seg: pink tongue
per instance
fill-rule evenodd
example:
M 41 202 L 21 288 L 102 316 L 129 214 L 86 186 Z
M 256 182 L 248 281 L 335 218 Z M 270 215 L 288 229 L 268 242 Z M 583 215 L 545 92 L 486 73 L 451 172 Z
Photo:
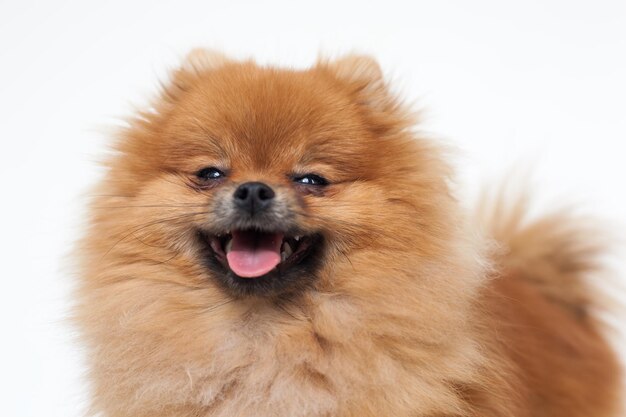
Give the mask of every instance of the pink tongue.
M 255 278 L 266 274 L 276 267 L 280 263 L 281 259 L 280 253 L 283 237 L 283 235 L 278 233 L 266 233 L 243 231 L 232 231 L 232 246 L 227 255 L 227 259 L 230 269 L 237 275 L 244 278 Z

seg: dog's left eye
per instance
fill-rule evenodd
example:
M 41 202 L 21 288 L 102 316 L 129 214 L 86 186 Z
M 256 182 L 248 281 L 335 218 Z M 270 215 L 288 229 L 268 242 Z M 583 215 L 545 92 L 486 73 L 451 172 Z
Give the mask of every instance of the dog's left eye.
M 214 167 L 206 167 L 196 172 L 196 177 L 204 181 L 214 180 L 222 178 L 226 176 L 223 172 L 218 169 Z
M 321 176 L 316 174 L 305 174 L 305 175 L 293 177 L 294 182 L 305 185 L 324 186 L 329 184 L 328 180 Z

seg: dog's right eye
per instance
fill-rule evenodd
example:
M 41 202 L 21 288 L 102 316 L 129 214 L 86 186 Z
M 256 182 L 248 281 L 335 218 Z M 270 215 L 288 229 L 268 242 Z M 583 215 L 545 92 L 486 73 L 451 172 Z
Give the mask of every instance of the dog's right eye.
M 319 186 L 325 186 L 329 184 L 327 179 L 319 175 L 310 173 L 305 175 L 293 177 L 293 181 L 302 185 Z
M 197 178 L 203 181 L 208 181 L 220 179 L 226 177 L 225 173 L 218 169 L 214 167 L 207 167 L 200 170 L 195 174 Z

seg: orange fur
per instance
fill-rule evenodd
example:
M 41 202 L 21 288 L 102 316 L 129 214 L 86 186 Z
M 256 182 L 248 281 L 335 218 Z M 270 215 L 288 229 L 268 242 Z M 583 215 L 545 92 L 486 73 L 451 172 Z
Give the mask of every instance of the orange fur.
M 92 205 L 90 227 L 78 250 L 81 266 L 76 317 L 89 350 L 93 413 L 111 417 L 184 416 L 311 416 L 538 417 L 616 416 L 618 381 L 616 360 L 591 316 L 577 314 L 588 303 L 578 296 L 591 269 L 591 251 L 579 250 L 577 233 L 562 233 L 561 217 L 539 226 L 496 228 L 496 237 L 511 249 L 493 257 L 490 242 L 475 232 L 476 219 L 465 215 L 448 190 L 449 170 L 437 145 L 412 133 L 413 118 L 388 91 L 377 64 L 371 58 L 352 56 L 301 71 L 259 67 L 251 62 L 234 62 L 219 54 L 195 50 L 174 76 L 152 108 L 135 118 L 119 140 Z M 286 196 L 302 228 L 324 234 L 324 261 L 313 286 L 294 297 L 235 297 L 222 290 L 201 262 L 193 231 L 207 222 L 207 210 L 238 182 L 264 181 Z M 332 182 L 321 195 L 297 193 L 287 175 L 296 169 L 321 172 Z M 209 190 L 193 189 L 193 173 L 202 167 L 219 164 L 229 166 L 228 181 Z

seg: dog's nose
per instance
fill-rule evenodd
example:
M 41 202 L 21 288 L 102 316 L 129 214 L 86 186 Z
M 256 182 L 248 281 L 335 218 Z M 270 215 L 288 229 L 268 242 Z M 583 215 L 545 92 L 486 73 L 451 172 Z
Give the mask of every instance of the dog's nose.
M 233 196 L 234 198 L 235 204 L 238 208 L 247 212 L 251 215 L 253 215 L 266 209 L 270 206 L 275 196 L 275 192 L 267 185 L 261 182 L 248 182 L 240 185 L 235 191 Z

